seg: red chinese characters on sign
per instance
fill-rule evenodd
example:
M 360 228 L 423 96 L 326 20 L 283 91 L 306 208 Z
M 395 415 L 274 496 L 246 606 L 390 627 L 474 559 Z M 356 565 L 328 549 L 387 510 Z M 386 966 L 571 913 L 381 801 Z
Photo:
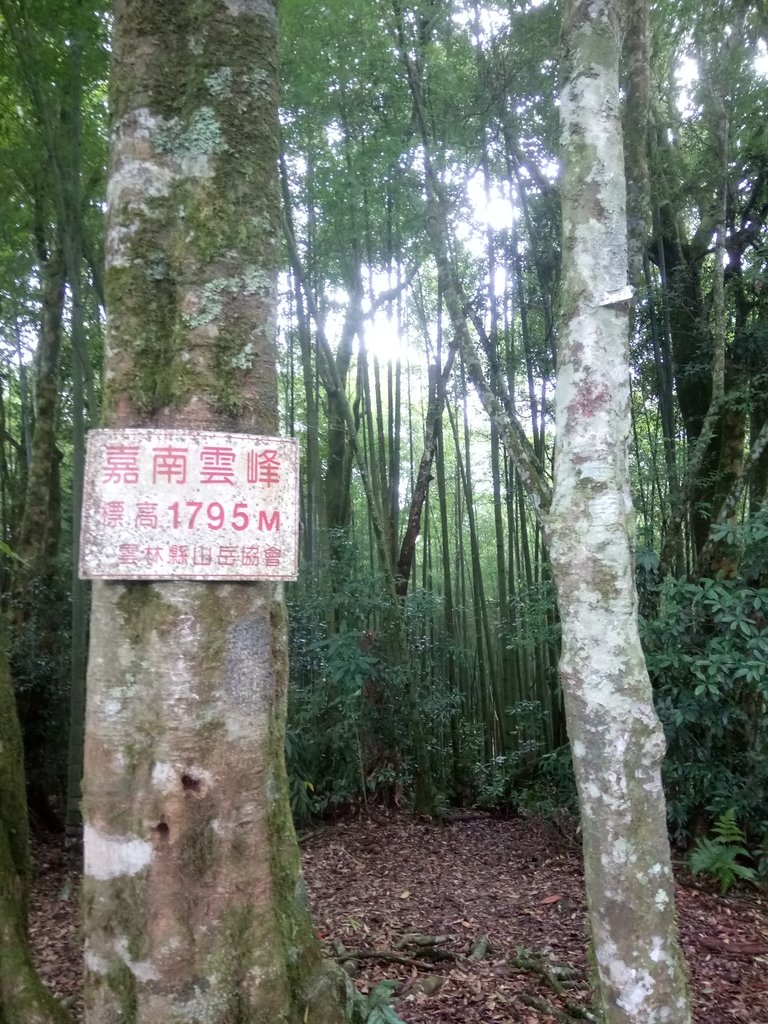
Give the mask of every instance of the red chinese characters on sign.
M 277 451 L 267 449 L 262 451 L 252 451 L 248 453 L 247 464 L 247 479 L 249 483 L 261 483 L 268 487 L 280 483 L 280 464 Z
M 125 503 L 121 501 L 108 501 L 103 504 L 101 512 L 102 517 L 102 521 L 105 526 L 118 526 L 123 522 L 125 507 Z
M 166 562 L 171 565 L 208 565 L 217 564 L 223 566 L 254 566 L 262 563 L 267 566 L 276 567 L 282 565 L 282 550 L 268 545 L 263 550 L 255 546 L 246 546 L 224 545 L 216 547 L 197 546 L 191 549 L 185 545 L 158 545 L 142 547 L 135 544 L 120 544 L 119 560 L 122 564 L 145 565 L 149 566 L 158 562 Z
M 276 566 L 280 565 L 281 557 L 281 553 L 280 549 L 273 547 L 267 547 L 264 552 L 265 562 L 266 566 Z
M 195 478 L 188 477 L 188 450 L 169 447 L 152 449 L 151 474 L 146 481 L 142 481 L 137 449 L 124 446 L 113 446 L 105 449 L 101 481 L 103 485 L 116 484 L 138 485 L 150 481 L 152 485 L 198 483 L 202 485 L 221 485 L 235 487 L 238 483 L 255 484 L 271 487 L 281 482 L 281 465 L 278 452 L 273 449 L 253 450 L 247 453 L 242 465 L 237 466 L 237 455 L 231 448 L 217 447 L 203 448 L 199 454 L 199 463 Z
M 136 544 L 121 544 L 119 548 L 119 562 L 123 565 L 139 565 L 139 546 Z
M 169 561 L 171 564 L 183 566 L 187 565 L 189 561 L 189 548 L 185 545 L 174 545 L 169 545 Z
M 195 481 L 200 484 L 234 486 L 240 481 L 250 484 L 260 484 L 268 488 L 281 483 L 281 462 L 279 452 L 273 448 L 254 449 L 247 452 L 243 466 L 237 465 L 237 453 L 230 447 L 211 446 L 200 449 Z M 135 446 L 114 445 L 105 447 L 101 483 L 106 484 L 140 484 L 139 448 Z M 189 449 L 167 446 L 152 448 L 151 473 L 152 485 L 164 483 L 183 484 L 188 483 L 189 461 Z
M 162 480 L 181 484 L 185 484 L 187 479 L 187 462 L 188 450 L 184 448 L 175 448 L 169 447 L 153 449 L 152 472 L 152 482 L 156 483 Z
M 138 446 L 113 445 L 105 447 L 102 483 L 110 483 L 136 484 L 139 478 L 138 455 L 139 450 Z
M 234 566 L 237 564 L 238 548 L 235 546 L 220 546 L 218 549 L 218 556 L 217 561 L 219 565 L 230 566 Z
M 137 527 L 143 527 L 152 529 L 156 529 L 158 525 L 158 508 L 156 503 L 152 502 L 139 502 L 137 505 L 136 522 Z
M 217 433 L 128 429 L 93 431 L 89 437 L 81 543 L 81 573 L 85 578 L 168 579 L 295 579 L 298 571 L 298 445 L 295 440 Z
M 202 450 L 200 454 L 200 483 L 205 484 L 221 484 L 234 486 L 235 482 L 234 476 L 235 470 L 235 453 L 231 448 L 215 447 L 209 447 Z
M 193 565 L 210 566 L 213 560 L 212 549 L 200 546 L 193 549 Z

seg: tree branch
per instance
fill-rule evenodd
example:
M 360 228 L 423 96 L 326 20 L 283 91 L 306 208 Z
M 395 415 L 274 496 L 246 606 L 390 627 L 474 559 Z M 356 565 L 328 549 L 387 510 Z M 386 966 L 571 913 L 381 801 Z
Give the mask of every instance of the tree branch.
M 438 278 L 453 330 L 453 344 L 461 352 L 468 374 L 483 407 L 496 426 L 542 524 L 551 503 L 551 486 L 535 451 L 513 410 L 507 396 L 496 394 L 486 379 L 485 372 L 469 334 L 463 302 L 450 259 L 448 239 L 448 218 L 444 193 L 432 161 L 420 77 L 406 46 L 399 0 L 393 0 L 392 6 L 397 20 L 396 29 L 401 59 L 408 79 L 414 105 L 414 116 L 419 128 L 423 150 L 427 201 L 426 222 L 427 233 L 438 270 Z

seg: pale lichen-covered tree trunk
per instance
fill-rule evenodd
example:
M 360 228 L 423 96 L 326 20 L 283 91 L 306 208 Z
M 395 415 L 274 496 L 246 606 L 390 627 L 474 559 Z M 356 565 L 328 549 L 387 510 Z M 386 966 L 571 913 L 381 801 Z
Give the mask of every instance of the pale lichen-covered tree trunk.
M 620 31 L 616 0 L 568 0 L 565 15 L 566 48 L 561 110 L 563 150 L 563 230 L 562 313 L 558 354 L 557 419 L 554 496 L 548 523 L 548 536 L 562 622 L 561 675 L 582 814 L 585 872 L 593 946 L 607 1024 L 687 1024 L 690 1020 L 684 968 L 676 936 L 672 875 L 660 770 L 665 745 L 639 641 L 633 559 L 633 518 L 627 457 L 629 431 L 627 237 L 618 78 Z
M 280 583 L 111 582 L 94 585 L 88 689 L 86 772 L 84 788 L 86 1017 L 88 1024 L 336 1024 L 342 1019 L 335 978 L 320 959 L 304 897 L 283 762 L 284 703 L 287 680 L 286 617 Z M 274 0 L 119 0 L 115 3 L 107 260 L 108 329 L 105 374 L 105 425 L 276 433 L 275 331 L 277 250 L 277 26 Z

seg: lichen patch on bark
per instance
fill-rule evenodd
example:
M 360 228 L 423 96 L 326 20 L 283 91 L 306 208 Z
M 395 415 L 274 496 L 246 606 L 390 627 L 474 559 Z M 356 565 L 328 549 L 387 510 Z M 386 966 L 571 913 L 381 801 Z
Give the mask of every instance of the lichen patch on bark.
M 306 907 L 296 897 L 299 866 L 283 762 L 285 695 L 287 684 L 286 628 L 282 589 L 271 584 L 139 583 L 94 585 L 84 806 L 89 825 L 83 894 L 89 969 L 86 997 L 87 1024 L 340 1024 L 343 1015 L 335 987 L 336 973 L 323 966 Z M 279 232 L 276 8 L 272 0 L 202 0 L 176 5 L 149 0 L 116 0 L 112 105 L 114 111 L 109 219 L 104 415 L 106 426 L 147 426 L 273 434 L 277 432 L 276 289 Z
M 592 935 L 607 1024 L 688 1024 L 682 958 L 676 941 L 671 869 L 660 769 L 664 743 L 639 640 L 633 558 L 634 528 L 627 455 L 629 433 L 627 255 L 622 138 L 619 120 L 619 6 L 612 0 L 568 0 L 564 17 L 566 79 L 560 103 L 563 149 L 563 240 L 562 319 L 558 342 L 557 421 L 554 494 L 546 529 L 562 624 L 561 678 L 582 814 L 585 871 Z

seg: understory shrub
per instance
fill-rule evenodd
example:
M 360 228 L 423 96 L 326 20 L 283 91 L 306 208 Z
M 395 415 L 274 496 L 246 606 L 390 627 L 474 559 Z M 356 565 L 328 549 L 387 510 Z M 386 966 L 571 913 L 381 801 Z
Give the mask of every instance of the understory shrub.
M 547 750 L 547 714 L 538 701 L 521 701 L 505 709 L 510 725 L 509 734 L 514 747 L 505 754 L 496 755 L 489 761 L 477 760 L 473 774 L 475 789 L 474 806 L 488 810 L 500 809 L 527 813 L 543 817 L 559 815 L 564 811 L 570 814 L 577 813 L 577 797 L 569 744 L 564 745 L 554 750 Z
M 656 616 L 643 621 L 644 645 L 658 710 L 666 732 L 668 747 L 664 776 L 672 838 L 685 845 L 708 831 L 712 823 L 732 809 L 751 843 L 765 840 L 764 811 L 768 803 L 768 589 L 749 585 L 742 580 L 718 578 L 697 581 L 669 578 L 658 587 Z
M 540 756 L 547 750 L 547 714 L 536 700 L 523 701 L 503 709 L 510 750 L 500 755 L 489 749 L 483 717 L 485 709 L 473 679 L 477 654 L 447 632 L 442 597 L 413 585 L 404 604 L 393 609 L 381 580 L 369 571 L 346 567 L 343 559 L 324 571 L 306 572 L 289 594 L 291 674 L 286 752 L 294 816 L 299 824 L 340 807 L 376 801 L 399 805 L 406 802 L 421 812 L 440 815 L 447 805 L 515 808 L 519 786 L 531 784 Z M 551 782 L 542 775 L 542 787 Z
M 431 688 L 423 663 L 429 657 L 428 640 L 421 633 L 417 603 L 409 602 L 401 612 L 394 614 L 381 581 L 369 572 L 344 574 L 344 565 L 335 567 L 337 592 L 320 601 L 316 598 L 326 582 L 317 576 L 302 580 L 289 599 L 291 659 L 291 678 L 286 754 L 294 816 L 299 823 L 345 805 L 366 804 L 371 798 L 397 804 L 410 797 L 417 771 L 432 776 L 441 759 L 445 718 L 453 713 L 450 697 Z M 427 721 L 430 729 L 419 729 Z
M 576 818 L 579 812 L 578 798 L 572 761 L 570 745 L 566 744 L 553 751 L 543 754 L 539 760 L 535 771 L 522 781 L 517 796 L 518 806 L 523 810 L 538 817 L 559 819 L 563 814 L 571 818 Z
M 295 662 L 289 702 L 290 714 L 286 737 L 286 751 L 294 815 L 300 821 L 358 799 L 365 801 L 369 795 L 386 786 L 393 788 L 406 783 L 408 772 L 398 749 L 396 731 L 397 707 L 402 704 L 403 694 L 396 678 L 389 678 L 378 654 L 371 648 L 367 649 L 367 633 L 346 630 L 306 644 L 303 651 L 305 677 L 297 680 Z
M 23 736 L 26 778 L 30 807 L 34 816 L 42 816 L 42 824 L 50 825 L 49 811 L 62 812 L 66 787 L 69 717 L 70 671 L 70 609 L 66 583 L 62 578 L 51 581 L 33 580 L 24 596 L 24 606 L 19 611 L 20 624 L 14 625 L 10 632 L 9 659 L 18 713 Z

